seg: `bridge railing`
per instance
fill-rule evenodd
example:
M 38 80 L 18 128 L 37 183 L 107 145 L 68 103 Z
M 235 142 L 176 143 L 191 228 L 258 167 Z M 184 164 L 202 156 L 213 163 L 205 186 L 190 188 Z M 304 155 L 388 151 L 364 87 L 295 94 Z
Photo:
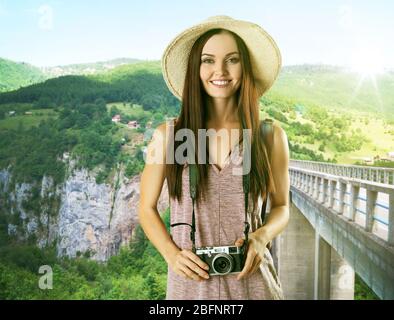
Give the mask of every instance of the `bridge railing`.
M 389 245 L 394 245 L 394 186 L 381 183 L 353 178 L 349 178 L 337 175 L 314 171 L 290 165 L 289 169 L 291 185 L 304 192 L 312 198 L 336 212 L 337 214 L 342 215 L 360 225 L 368 232 L 370 232 L 387 241 Z
M 298 160 L 290 160 L 290 166 L 315 171 L 322 172 L 334 175 L 365 180 L 394 185 L 394 168 L 373 167 L 367 166 L 349 165 L 310 161 Z

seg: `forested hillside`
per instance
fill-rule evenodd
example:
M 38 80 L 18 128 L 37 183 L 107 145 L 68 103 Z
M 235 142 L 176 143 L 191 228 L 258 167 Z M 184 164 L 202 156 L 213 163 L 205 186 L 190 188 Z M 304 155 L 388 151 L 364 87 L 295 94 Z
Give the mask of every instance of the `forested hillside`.
M 14 62 L 10 60 L 0 58 L 0 93 L 13 90 L 39 82 L 43 81 L 49 77 L 38 68 L 26 63 L 21 62 L 21 63 Z
M 394 121 L 394 72 L 387 72 L 382 74 L 370 75 L 361 75 L 357 73 L 349 71 L 341 67 L 337 67 L 322 65 L 301 65 L 297 66 L 284 66 L 278 79 L 269 94 L 274 96 L 278 95 L 288 97 L 295 100 L 300 104 L 315 105 L 341 114 L 344 112 L 351 112 L 354 114 L 365 114 L 380 115 Z

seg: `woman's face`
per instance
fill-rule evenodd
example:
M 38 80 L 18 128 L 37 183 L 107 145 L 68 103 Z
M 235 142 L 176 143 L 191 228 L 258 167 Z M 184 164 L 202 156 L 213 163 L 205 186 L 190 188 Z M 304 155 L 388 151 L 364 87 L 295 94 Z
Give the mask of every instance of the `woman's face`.
M 231 34 L 226 32 L 219 34 L 213 35 L 206 43 L 202 51 L 200 69 L 200 78 L 204 88 L 208 95 L 214 98 L 228 98 L 235 94 L 240 86 L 242 78 L 242 70 L 239 51 L 235 40 Z

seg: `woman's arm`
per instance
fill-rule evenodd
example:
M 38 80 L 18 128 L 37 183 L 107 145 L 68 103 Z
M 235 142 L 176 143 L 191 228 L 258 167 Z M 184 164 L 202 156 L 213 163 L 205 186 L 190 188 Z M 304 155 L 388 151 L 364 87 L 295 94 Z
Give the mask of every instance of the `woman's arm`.
M 284 230 L 288 223 L 289 219 L 289 196 L 290 182 L 288 169 L 289 167 L 289 153 L 287 136 L 285 132 L 281 127 L 274 125 L 274 142 L 272 148 L 271 168 L 275 184 L 276 192 L 271 194 L 271 208 L 270 213 L 267 217 L 265 225 L 257 230 L 256 231 L 256 235 L 258 235 L 262 242 L 266 244 L 280 234 Z
M 179 275 L 196 280 L 200 280 L 204 277 L 208 276 L 207 272 L 202 269 L 207 265 L 189 250 L 181 250 L 173 241 L 167 231 L 157 209 L 157 204 L 165 178 L 165 168 L 166 164 L 165 160 L 166 142 L 166 123 L 164 123 L 155 130 L 151 141 L 148 145 L 144 169 L 141 176 L 140 191 L 140 198 L 138 210 L 139 222 L 147 237 L 157 249 L 166 261 Z
M 276 192 L 271 194 L 271 209 L 265 224 L 254 232 L 249 235 L 250 240 L 248 254 L 244 268 L 237 278 L 239 279 L 257 270 L 262 258 L 258 256 L 258 252 L 263 253 L 267 244 L 284 230 L 288 223 L 289 219 L 289 192 L 290 184 L 288 168 L 289 166 L 289 153 L 287 136 L 284 130 L 274 123 L 274 142 L 272 148 L 271 167 L 275 185 Z M 235 243 L 242 246 L 242 240 L 240 239 Z
M 174 244 L 166 229 L 157 209 L 157 203 L 160 196 L 165 177 L 165 160 L 163 152 L 165 149 L 165 122 L 155 130 L 150 144 L 148 144 L 144 169 L 141 176 L 140 189 L 140 198 L 138 212 L 139 222 L 147 237 L 158 250 L 165 260 L 168 262 L 168 258 L 178 250 L 177 246 Z

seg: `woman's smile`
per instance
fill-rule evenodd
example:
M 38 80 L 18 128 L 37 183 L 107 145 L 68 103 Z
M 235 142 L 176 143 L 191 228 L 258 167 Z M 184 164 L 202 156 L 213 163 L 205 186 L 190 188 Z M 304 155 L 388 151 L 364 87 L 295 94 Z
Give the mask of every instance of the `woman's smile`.
M 214 80 L 209 82 L 215 87 L 220 88 L 224 88 L 228 87 L 231 81 L 232 80 Z

